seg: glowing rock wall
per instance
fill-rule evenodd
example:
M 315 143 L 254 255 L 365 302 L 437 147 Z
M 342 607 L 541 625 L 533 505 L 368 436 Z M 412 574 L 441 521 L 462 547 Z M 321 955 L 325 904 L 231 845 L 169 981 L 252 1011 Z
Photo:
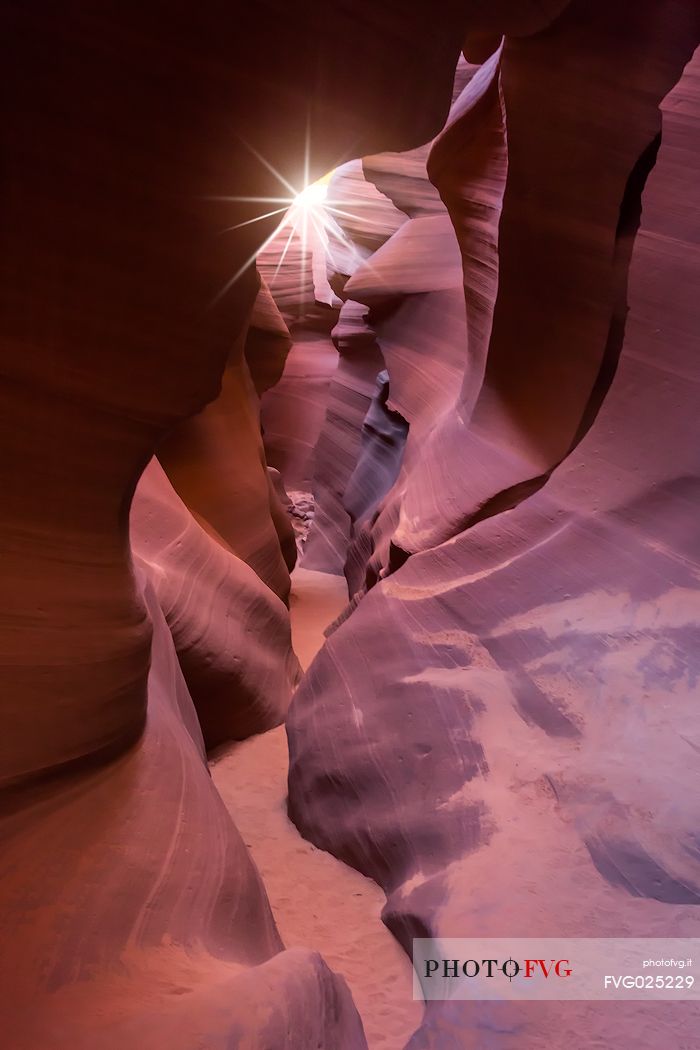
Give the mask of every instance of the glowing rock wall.
M 698 550 L 694 508 L 698 486 L 695 337 L 700 321 L 692 274 L 697 267 L 700 105 L 697 13 L 692 6 L 620 5 L 573 2 L 546 27 L 527 25 L 474 75 L 432 150 L 427 167 L 446 204 L 461 250 L 466 311 L 457 348 L 449 309 L 424 322 L 430 300 L 417 285 L 388 317 L 376 310 L 375 333 L 391 375 L 392 400 L 411 423 L 402 473 L 373 528 L 368 590 L 329 639 L 293 700 L 288 726 L 291 753 L 290 814 L 305 835 L 379 881 L 389 895 L 384 919 L 408 950 L 413 936 L 697 936 L 700 879 L 696 850 Z M 691 1045 L 699 1021 L 695 1004 L 431 1004 L 410 1050 L 451 1047 L 538 1048 L 556 1040 L 579 1047 Z M 444 251 L 423 254 L 407 223 L 385 246 L 393 274 L 440 273 Z M 374 307 L 380 283 L 359 269 L 350 281 L 353 297 Z

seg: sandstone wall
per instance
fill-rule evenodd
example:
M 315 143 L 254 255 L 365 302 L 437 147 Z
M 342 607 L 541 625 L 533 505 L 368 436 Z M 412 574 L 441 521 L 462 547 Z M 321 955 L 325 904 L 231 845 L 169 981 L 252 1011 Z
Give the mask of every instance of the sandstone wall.
M 420 331 L 421 297 L 414 295 L 374 326 L 392 378 L 392 397 L 411 423 L 403 472 L 374 528 L 369 590 L 332 634 L 294 698 L 290 715 L 290 813 L 305 835 L 379 881 L 388 895 L 385 920 L 409 952 L 412 936 L 646 936 L 697 936 L 700 880 L 695 843 L 698 553 L 692 497 L 697 488 L 694 337 L 700 320 L 692 273 L 697 265 L 700 106 L 697 13 L 690 4 L 621 6 L 572 2 L 547 25 L 520 26 L 472 80 L 428 160 L 458 237 L 464 268 L 467 336 L 441 386 L 455 408 L 427 430 L 411 455 L 421 398 L 434 376 L 421 369 L 420 348 L 431 365 L 450 329 L 443 319 Z M 556 1039 L 579 1047 L 691 1045 L 698 1020 L 694 1005 L 497 1004 L 433 1003 L 409 1047 L 541 1047 Z M 404 258 L 394 238 L 395 272 L 417 270 L 420 256 L 409 243 Z M 356 298 L 373 295 L 369 277 Z

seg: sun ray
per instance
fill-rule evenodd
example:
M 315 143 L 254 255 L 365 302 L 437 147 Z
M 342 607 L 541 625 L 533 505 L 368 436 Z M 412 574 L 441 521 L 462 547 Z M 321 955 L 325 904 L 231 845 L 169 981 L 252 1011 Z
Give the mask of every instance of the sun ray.
M 296 229 L 293 225 L 290 230 L 289 236 L 279 259 L 269 286 L 272 289 L 285 259 L 293 237 L 296 231 Z
M 345 217 L 351 218 L 365 225 L 374 221 L 372 219 L 349 212 L 338 208 L 332 205 L 326 205 L 326 210 Z M 374 224 L 379 226 L 382 224 Z
M 304 187 L 307 188 L 310 184 L 310 110 L 307 111 L 304 165 Z
M 295 198 L 279 197 L 234 196 L 209 195 L 201 198 L 205 200 L 219 202 L 254 203 L 277 203 L 284 204 L 289 208 L 293 203 Z
M 221 233 L 229 232 L 254 223 L 259 222 L 267 218 L 273 217 L 275 215 L 288 211 L 288 208 L 283 207 L 231 226 L 221 231 Z
M 391 203 L 387 197 L 385 200 L 376 200 L 371 198 L 362 199 L 362 207 L 386 207 L 387 203 Z M 335 200 L 337 198 L 330 198 L 328 201 L 327 206 L 333 206 L 337 203 L 343 203 L 345 202 Z
M 325 253 L 335 268 L 337 265 L 331 247 L 330 239 L 327 232 L 323 227 L 323 224 L 320 228 L 318 223 L 314 216 L 312 216 L 312 220 L 318 231 L 324 245 L 324 249 Z
M 282 221 L 262 244 L 256 249 L 222 288 L 211 301 L 209 305 L 210 309 L 217 305 L 252 263 L 255 263 L 258 257 L 273 241 L 278 236 L 280 231 L 287 224 L 284 218 Z
M 319 235 L 324 246 L 324 248 L 328 249 L 329 243 L 329 238 L 327 230 L 324 225 L 317 219 L 316 215 L 312 212 L 310 216 L 311 221 Z
M 275 167 L 246 140 L 240 139 L 246 147 L 267 169 L 272 174 L 277 178 L 279 182 L 289 190 L 294 199 L 299 193 Z
M 274 285 L 287 259 L 294 237 L 298 238 L 300 248 L 299 279 L 299 309 L 303 309 L 309 262 L 311 263 L 315 293 L 326 295 L 326 291 L 316 287 L 317 280 L 322 280 L 324 255 L 336 269 L 335 249 L 341 246 L 355 259 L 371 269 L 369 261 L 347 235 L 339 220 L 343 218 L 362 224 L 381 226 L 366 215 L 360 215 L 346 209 L 353 202 L 343 200 L 342 196 L 329 198 L 330 185 L 335 169 L 314 182 L 310 182 L 311 152 L 311 114 L 307 114 L 303 156 L 304 188 L 298 192 L 276 168 L 249 143 L 242 140 L 244 145 L 290 193 L 291 197 L 213 196 L 204 199 L 237 203 L 274 204 L 278 207 L 229 227 L 221 232 L 230 232 L 278 216 L 282 216 L 275 229 L 227 282 L 212 301 L 212 306 L 219 302 L 241 276 L 266 250 L 283 231 L 288 230 L 285 243 L 276 263 L 270 284 Z M 381 206 L 382 202 L 371 200 L 361 202 L 365 205 Z M 326 277 L 329 295 L 333 294 Z M 338 187 L 337 181 L 334 185 L 335 192 Z

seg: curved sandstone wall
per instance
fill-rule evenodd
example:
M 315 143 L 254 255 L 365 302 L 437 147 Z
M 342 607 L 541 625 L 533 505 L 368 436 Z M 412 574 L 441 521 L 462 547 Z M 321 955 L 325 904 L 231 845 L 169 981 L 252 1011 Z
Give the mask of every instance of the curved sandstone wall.
M 410 953 L 412 936 L 682 936 L 697 935 L 700 880 L 695 843 L 698 552 L 692 511 L 699 470 L 693 393 L 698 379 L 693 344 L 700 320 L 692 275 L 697 264 L 700 106 L 697 11 L 681 3 L 667 17 L 651 2 L 623 11 L 616 5 L 571 2 L 547 27 L 527 25 L 477 72 L 432 151 L 428 167 L 450 213 L 462 253 L 468 336 L 441 398 L 455 406 L 414 444 L 416 403 L 402 402 L 411 425 L 402 474 L 372 532 L 376 569 L 304 679 L 290 710 L 290 814 L 305 836 L 377 880 L 388 893 L 384 919 Z M 451 1046 L 538 1047 L 550 1045 L 553 1031 L 580 1046 L 690 1044 L 699 1019 L 692 1004 L 552 1004 L 527 1004 L 431 1003 L 410 1050 Z M 425 307 L 409 298 L 375 324 L 398 403 L 402 383 L 417 400 L 428 385 L 418 354 L 431 362 L 449 323 L 437 319 L 425 335 L 409 320 Z M 410 257 L 394 264 L 408 273 L 421 259 L 405 240 Z M 369 278 L 358 298 L 374 295 Z M 404 350 L 416 340 L 416 363 Z
M 443 120 L 465 19 L 458 3 L 444 4 L 441 33 L 425 46 L 433 5 L 307 3 L 297 10 L 268 1 L 238 9 L 209 0 L 186 12 L 155 0 L 138 6 L 5 5 L 2 14 L 3 219 L 0 545 L 3 555 L 0 663 L 3 728 L 0 750 L 1 914 L 5 940 L 0 987 L 4 1030 L 22 1050 L 77 1048 L 235 1046 L 362 1048 L 365 1037 L 346 988 L 312 952 L 282 953 L 263 886 L 208 776 L 200 732 L 160 605 L 166 610 L 199 710 L 219 692 L 229 711 L 211 718 L 217 732 L 237 734 L 281 715 L 289 686 L 290 659 L 285 607 L 229 553 L 246 559 L 283 596 L 289 580 L 269 508 L 271 495 L 251 406 L 241 341 L 259 288 L 251 259 L 275 222 L 244 226 L 257 206 L 235 197 L 279 196 L 279 182 L 246 143 L 295 180 L 303 167 L 305 131 L 310 126 L 313 178 L 348 151 L 411 148 L 435 134 Z M 162 532 L 145 530 L 129 548 L 129 513 L 136 486 L 157 449 L 198 522 L 196 526 L 150 468 L 136 499 L 137 519 L 155 505 Z M 263 535 L 239 543 L 230 515 L 232 492 L 226 473 L 232 457 L 245 458 L 255 493 L 235 492 L 237 519 Z M 214 615 L 234 589 L 240 606 L 233 636 L 206 621 L 202 601 Z M 207 570 L 175 596 L 175 574 L 198 550 Z M 273 632 L 269 647 L 243 643 L 246 615 L 253 608 L 253 629 Z M 358 62 L 366 90 L 353 96 Z M 225 448 L 210 448 L 215 433 L 225 432 Z M 412 75 L 398 87 L 406 63 Z

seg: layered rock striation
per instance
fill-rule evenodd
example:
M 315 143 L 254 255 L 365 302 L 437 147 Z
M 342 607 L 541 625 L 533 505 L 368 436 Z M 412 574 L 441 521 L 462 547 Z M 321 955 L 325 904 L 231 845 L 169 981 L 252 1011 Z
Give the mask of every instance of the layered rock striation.
M 365 592 L 328 640 L 293 700 L 290 716 L 290 815 L 305 835 L 377 880 L 388 894 L 384 918 L 409 953 L 414 936 L 697 936 L 700 881 L 695 836 L 698 550 L 692 523 L 698 467 L 693 394 L 698 379 L 692 344 L 700 322 L 691 274 L 697 268 L 700 112 L 697 11 L 681 2 L 664 18 L 652 3 L 622 13 L 617 5 L 571 3 L 512 32 L 473 77 L 432 149 L 427 167 L 448 209 L 462 256 L 465 307 L 457 351 L 444 313 L 422 326 L 424 303 L 413 293 L 395 311 L 377 312 L 375 332 L 390 374 L 391 402 L 411 422 L 402 471 L 375 524 Z M 410 1049 L 483 1046 L 540 1048 L 556 1038 L 578 1045 L 691 1045 L 698 1022 L 696 1004 L 624 1004 L 433 1003 Z M 382 251 L 392 252 L 392 275 L 417 273 L 419 256 L 404 227 Z M 380 304 L 369 274 L 359 270 L 348 285 L 357 300 Z
M 279 181 L 261 157 L 293 182 L 303 168 L 307 128 L 312 178 L 355 151 L 411 148 L 435 134 L 443 120 L 465 20 L 458 4 L 445 4 L 441 33 L 425 46 L 432 5 L 281 5 L 270 0 L 234 10 L 213 0 L 185 12 L 154 0 L 133 9 L 75 3 L 66 8 L 9 4 L 2 9 L 3 226 L 0 541 L 3 557 L 0 652 L 3 731 L 0 751 L 1 915 L 5 941 L 0 982 L 3 1028 L 17 1048 L 159 1047 L 364 1047 L 363 1029 L 344 985 L 312 952 L 284 953 L 258 876 L 209 776 L 190 688 L 208 735 L 248 733 L 283 714 L 292 666 L 284 605 L 293 537 L 284 540 L 262 451 L 254 392 L 276 375 L 287 338 L 275 313 L 253 324 L 276 344 L 264 364 L 250 341 L 250 366 L 242 343 L 259 288 L 253 258 L 275 219 L 252 225 L 257 197 L 279 197 Z M 353 97 L 356 63 L 362 65 L 365 90 Z M 137 486 L 133 551 L 128 519 Z M 334 42 L 341 34 L 347 47 L 339 59 Z M 152 461 L 157 451 L 169 483 Z M 408 62 L 410 84 L 398 75 Z

